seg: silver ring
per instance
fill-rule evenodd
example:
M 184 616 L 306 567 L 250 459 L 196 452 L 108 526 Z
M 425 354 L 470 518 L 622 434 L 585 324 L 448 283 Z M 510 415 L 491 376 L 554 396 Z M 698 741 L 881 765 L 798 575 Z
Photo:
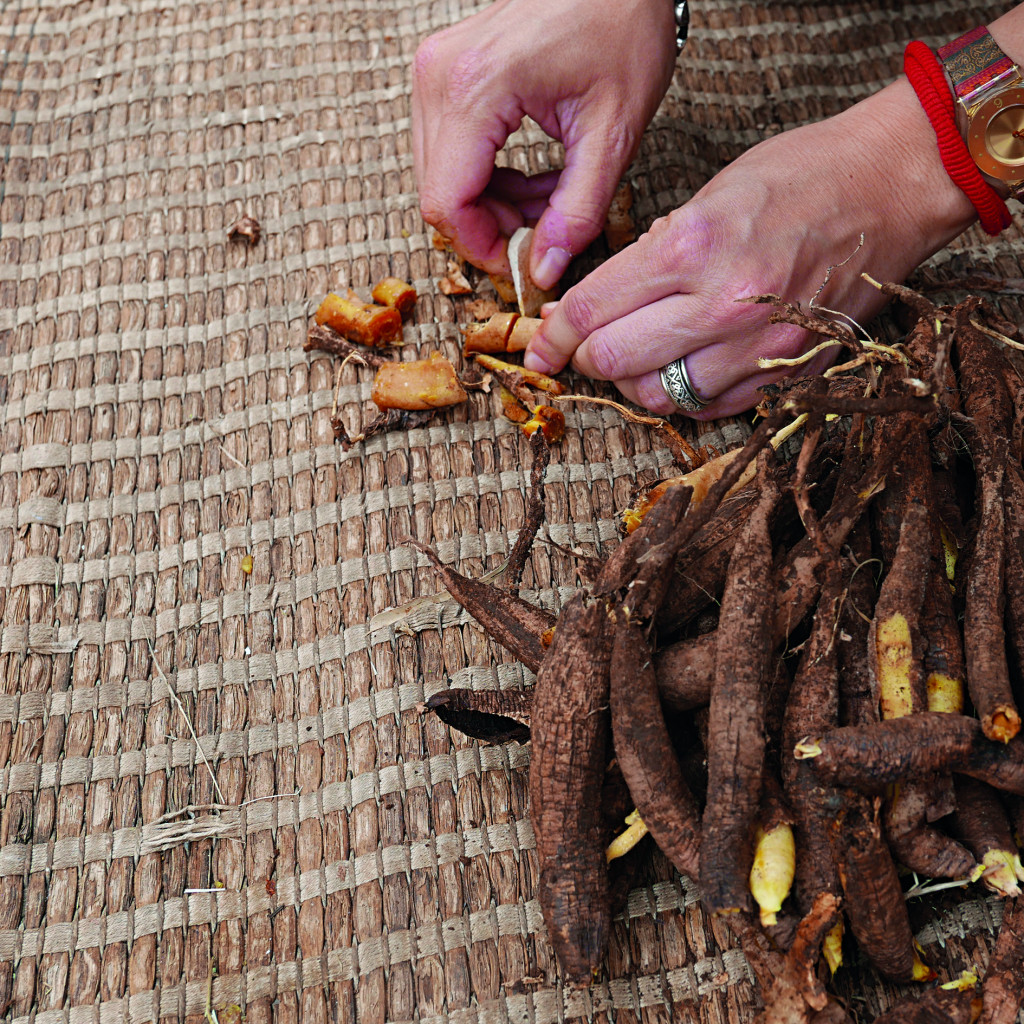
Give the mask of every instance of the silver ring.
M 684 356 L 673 361 L 660 369 L 660 377 L 662 385 L 669 399 L 682 411 L 688 413 L 698 413 L 707 406 L 708 402 L 700 398 L 693 386 L 686 368 Z

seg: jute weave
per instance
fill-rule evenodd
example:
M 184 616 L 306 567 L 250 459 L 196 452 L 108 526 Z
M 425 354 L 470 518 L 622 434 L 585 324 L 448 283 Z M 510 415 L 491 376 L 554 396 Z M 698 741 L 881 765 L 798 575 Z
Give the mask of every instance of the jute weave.
M 526 798 L 527 746 L 480 746 L 421 713 L 421 702 L 444 686 L 521 687 L 530 680 L 451 603 L 400 609 L 438 586 L 407 540 L 415 536 L 473 575 L 502 561 L 522 521 L 530 454 L 487 394 L 425 427 L 340 451 L 330 429 L 336 365 L 301 348 L 311 310 L 327 290 L 362 289 L 388 273 L 412 280 L 421 296 L 402 354 L 433 347 L 456 356 L 465 305 L 438 292 L 444 264 L 419 217 L 410 150 L 409 65 L 419 39 L 476 9 L 472 3 L 363 0 L 82 3 L 8 0 L 0 9 L 0 1018 L 20 1024 L 220 1020 L 547 1024 L 558 1020 L 747 1022 L 756 1004 L 747 968 L 732 940 L 700 911 L 695 890 L 656 860 L 615 927 L 605 973 L 586 993 L 562 988 L 535 900 L 536 860 Z M 681 203 L 723 164 L 765 135 L 839 110 L 895 76 L 906 39 L 943 40 L 1006 9 L 1001 3 L 748 3 L 694 0 L 692 40 L 631 173 L 642 227 Z M 616 510 L 670 462 L 651 436 L 606 409 L 575 407 L 547 478 L 547 538 L 592 554 L 616 542 Z M 946 973 L 985 962 L 1000 906 L 960 893 L 920 909 L 921 942 Z M 991 242 L 974 230 L 934 260 L 1021 277 L 1019 231 Z M 540 542 L 526 570 L 526 596 L 556 609 L 576 580 L 570 556 Z M 856 963 L 836 980 L 865 1020 L 897 994 Z M 526 171 L 552 167 L 559 150 L 529 126 L 514 137 L 502 158 Z M 366 372 L 345 367 L 339 395 L 351 426 L 367 413 Z M 264 238 L 254 247 L 226 240 L 227 227 L 245 212 L 260 219 Z M 743 438 L 740 420 L 720 423 L 700 438 L 722 448 Z M 1013 297 L 1000 300 L 1006 316 L 1024 318 Z

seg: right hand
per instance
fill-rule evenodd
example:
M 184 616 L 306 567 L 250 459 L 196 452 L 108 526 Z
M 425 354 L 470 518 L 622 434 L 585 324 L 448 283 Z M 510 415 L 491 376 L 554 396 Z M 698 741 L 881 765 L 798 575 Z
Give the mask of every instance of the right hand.
M 537 222 L 531 260 L 531 275 L 541 288 L 553 287 L 571 260 L 600 233 L 614 191 L 671 80 L 675 58 L 674 25 L 671 0 L 497 0 L 481 12 L 424 40 L 415 55 L 412 106 L 414 159 L 423 217 L 448 239 L 462 258 L 490 273 L 508 273 L 507 238 L 526 221 Z M 526 114 L 565 146 L 565 169 L 528 178 L 516 170 L 495 168 L 495 155 Z

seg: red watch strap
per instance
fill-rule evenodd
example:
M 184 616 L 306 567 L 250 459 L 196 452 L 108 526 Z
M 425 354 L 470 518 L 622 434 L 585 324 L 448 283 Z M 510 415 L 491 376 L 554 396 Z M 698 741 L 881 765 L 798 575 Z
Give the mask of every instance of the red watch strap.
M 1011 223 L 1009 211 L 1004 201 L 983 178 L 956 126 L 954 115 L 954 101 L 934 53 L 924 43 L 914 41 L 907 46 L 904 55 L 904 69 L 934 129 L 942 162 L 951 180 L 965 193 L 977 210 L 983 228 L 991 235 L 997 234 Z
M 1016 66 L 998 46 L 986 27 L 981 25 L 938 49 L 938 56 L 953 83 L 955 96 L 969 109 L 979 95 L 988 88 L 1004 79 L 1013 78 L 1018 72 Z

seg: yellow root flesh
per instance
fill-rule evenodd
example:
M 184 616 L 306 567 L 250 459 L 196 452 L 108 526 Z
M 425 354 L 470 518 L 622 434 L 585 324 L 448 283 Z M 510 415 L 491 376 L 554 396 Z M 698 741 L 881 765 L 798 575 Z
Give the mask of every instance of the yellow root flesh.
M 634 810 L 625 820 L 627 828 L 613 839 L 606 851 L 606 860 L 609 862 L 624 855 L 634 848 L 648 833 L 648 829 L 640 817 L 638 811 Z
M 843 919 L 840 917 L 825 938 L 823 945 L 823 953 L 831 975 L 835 974 L 843 963 L 842 944 L 844 929 Z
M 911 683 L 912 659 L 912 645 L 909 624 L 905 616 L 897 612 L 877 625 L 875 649 L 877 658 L 880 700 L 882 718 L 887 720 L 902 717 L 913 712 L 913 697 Z
M 962 714 L 964 709 L 964 685 L 962 681 L 950 676 L 938 672 L 929 674 L 927 681 L 928 700 L 927 705 L 928 711 L 941 713 Z
M 794 879 L 796 862 L 795 840 L 790 824 L 783 823 L 766 832 L 759 827 L 756 832 L 754 857 L 749 879 L 750 891 L 760 909 L 760 917 L 763 927 L 776 924 L 777 914 L 789 893 Z

